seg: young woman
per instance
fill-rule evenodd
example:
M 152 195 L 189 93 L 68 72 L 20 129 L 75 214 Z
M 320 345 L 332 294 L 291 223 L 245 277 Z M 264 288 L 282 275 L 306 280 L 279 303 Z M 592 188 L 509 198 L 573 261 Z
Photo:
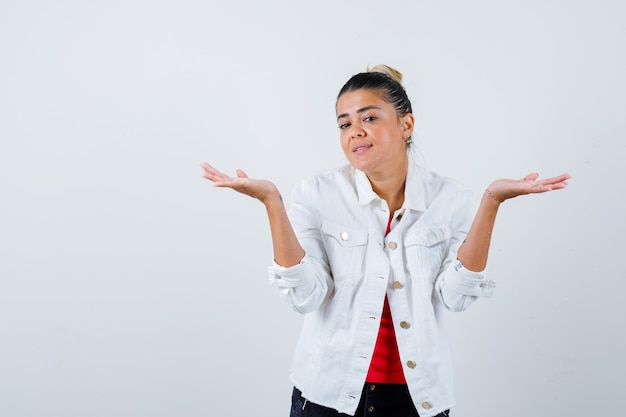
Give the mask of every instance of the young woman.
M 453 404 L 451 359 L 442 320 L 443 310 L 463 311 L 480 296 L 491 296 L 495 285 L 484 274 L 494 222 L 501 203 L 516 196 L 565 188 L 569 175 L 539 180 L 536 172 L 518 180 L 499 179 L 491 183 L 485 192 L 473 221 L 467 213 L 471 194 L 459 184 L 416 165 L 410 156 L 414 123 L 411 104 L 401 83 L 401 73 L 387 66 L 382 65 L 352 77 L 339 92 L 336 107 L 341 146 L 350 164 L 306 180 L 295 190 L 292 207 L 288 215 L 279 192 L 273 182 L 249 178 L 240 169 L 233 178 L 205 163 L 203 176 L 219 187 L 227 187 L 260 200 L 266 208 L 271 230 L 274 253 L 274 264 L 269 268 L 271 284 L 277 287 L 285 301 L 296 311 L 306 315 L 292 366 L 291 378 L 294 385 L 290 417 L 363 416 L 447 416 Z

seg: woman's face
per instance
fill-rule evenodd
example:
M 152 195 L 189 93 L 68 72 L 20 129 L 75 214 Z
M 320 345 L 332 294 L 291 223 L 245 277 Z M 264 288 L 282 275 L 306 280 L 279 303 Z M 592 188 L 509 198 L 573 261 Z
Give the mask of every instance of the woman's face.
M 340 140 L 342 148 L 350 164 L 356 168 L 368 174 L 383 173 L 405 167 L 406 155 L 406 139 L 411 135 L 414 123 L 414 119 L 411 113 L 399 118 L 394 107 L 383 99 L 378 93 L 363 89 L 342 94 L 336 104 L 337 121 L 340 132 Z

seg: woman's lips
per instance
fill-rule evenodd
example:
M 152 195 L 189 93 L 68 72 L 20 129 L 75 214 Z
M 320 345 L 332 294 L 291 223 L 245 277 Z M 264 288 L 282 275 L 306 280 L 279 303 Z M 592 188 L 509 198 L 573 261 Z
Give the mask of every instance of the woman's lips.
M 368 145 L 364 144 L 362 145 L 358 145 L 353 148 L 353 152 L 356 153 L 361 153 L 369 149 L 372 145 Z

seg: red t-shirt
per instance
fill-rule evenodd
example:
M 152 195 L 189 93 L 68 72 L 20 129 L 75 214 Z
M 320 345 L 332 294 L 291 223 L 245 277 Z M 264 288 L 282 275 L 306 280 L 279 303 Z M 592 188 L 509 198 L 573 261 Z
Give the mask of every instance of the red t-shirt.
M 368 373 L 366 377 L 366 382 L 376 383 L 406 384 L 396 340 L 391 313 L 387 296 L 385 297 L 379 331 Z M 386 230 L 385 236 L 389 233 L 393 216 L 393 213 L 389 219 Z

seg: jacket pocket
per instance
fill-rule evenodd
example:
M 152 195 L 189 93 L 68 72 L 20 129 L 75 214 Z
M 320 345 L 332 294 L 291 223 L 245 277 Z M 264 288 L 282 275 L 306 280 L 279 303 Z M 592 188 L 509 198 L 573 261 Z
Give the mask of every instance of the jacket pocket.
M 368 239 L 368 234 L 367 230 L 345 227 L 335 223 L 323 220 L 321 226 L 322 237 L 331 272 L 335 281 L 349 275 L 358 275 L 362 276 Z
M 404 242 L 406 249 L 407 265 L 412 277 L 421 276 L 431 287 L 435 280 L 447 255 L 448 249 L 448 244 L 452 234 L 448 228 L 440 227 L 433 227 L 424 229 L 412 230 L 410 229 L 405 233 Z

